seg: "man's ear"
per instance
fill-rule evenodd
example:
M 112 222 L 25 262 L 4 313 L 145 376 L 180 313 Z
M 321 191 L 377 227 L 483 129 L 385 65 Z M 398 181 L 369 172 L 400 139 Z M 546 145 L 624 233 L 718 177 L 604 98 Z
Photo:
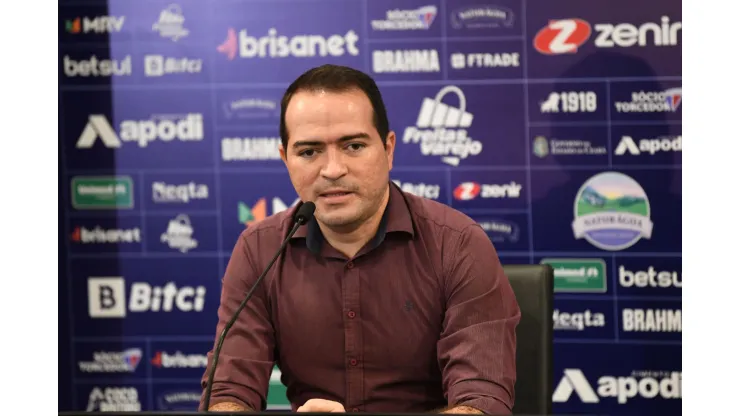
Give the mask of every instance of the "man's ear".
M 287 164 L 287 154 L 281 142 L 279 145 L 279 150 L 280 156 L 284 163 Z
M 387 138 L 386 136 L 385 149 L 388 162 L 389 170 L 392 170 L 393 165 L 394 153 L 396 141 L 396 136 L 394 131 L 389 131 Z

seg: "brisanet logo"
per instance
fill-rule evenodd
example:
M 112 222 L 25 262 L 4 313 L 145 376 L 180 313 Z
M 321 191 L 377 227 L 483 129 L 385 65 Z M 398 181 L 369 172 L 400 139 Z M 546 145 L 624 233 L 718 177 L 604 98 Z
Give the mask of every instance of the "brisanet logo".
M 88 121 L 76 143 L 76 149 L 91 149 L 99 139 L 106 148 L 120 148 L 123 142 L 138 143 L 139 147 L 147 147 L 151 142 L 158 141 L 169 143 L 175 140 L 186 142 L 198 142 L 204 139 L 204 129 L 203 114 L 192 113 L 185 115 L 178 115 L 154 116 L 147 120 L 123 120 L 120 124 L 118 134 L 113 128 L 106 117 L 100 114 L 90 115 Z
M 597 381 L 596 391 L 581 369 L 568 368 L 564 370 L 563 376 L 556 387 L 552 398 L 554 403 L 562 403 L 567 402 L 575 395 L 581 402 L 591 404 L 600 403 L 602 399 L 616 399 L 617 403 L 624 404 L 634 398 L 653 399 L 657 398 L 668 399 L 682 399 L 682 373 L 678 371 L 633 371 L 630 376 L 617 376 L 609 375 L 601 376 Z
M 88 282 L 88 296 L 89 316 L 93 318 L 125 318 L 127 313 L 168 312 L 176 311 L 187 312 L 201 312 L 204 306 L 206 290 L 205 286 L 183 286 L 179 287 L 173 282 L 169 282 L 162 286 L 154 286 L 146 282 L 133 282 L 130 287 L 130 293 L 126 296 L 126 286 L 124 277 L 89 277 Z
M 335 34 L 327 36 L 313 34 L 289 36 L 279 35 L 277 29 L 273 28 L 268 29 L 267 36 L 254 36 L 245 29 L 239 30 L 238 37 L 235 29 L 229 28 L 224 42 L 217 47 L 217 51 L 224 54 L 229 60 L 233 60 L 237 55 L 241 58 L 285 58 L 292 57 L 297 58 L 320 57 L 340 57 L 346 54 L 353 56 L 359 56 L 358 42 L 359 38 L 355 31 L 350 30 L 343 34 Z
M 580 47 L 584 45 L 595 31 L 594 46 L 598 48 L 617 48 L 654 46 L 659 47 L 671 47 L 679 44 L 679 33 L 682 28 L 682 22 L 671 22 L 669 16 L 661 16 L 660 23 L 652 22 L 647 22 L 638 26 L 628 23 L 613 24 L 609 23 L 597 23 L 592 26 L 588 21 L 578 18 L 557 19 L 551 20 L 534 36 L 533 45 L 536 50 L 545 55 L 576 54 Z

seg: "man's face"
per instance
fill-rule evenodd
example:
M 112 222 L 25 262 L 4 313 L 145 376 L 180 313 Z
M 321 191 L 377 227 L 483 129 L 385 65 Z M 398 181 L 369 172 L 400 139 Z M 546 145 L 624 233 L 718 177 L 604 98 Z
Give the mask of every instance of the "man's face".
M 373 109 L 369 100 L 361 90 L 354 89 L 343 93 L 300 91 L 293 96 L 286 110 L 285 121 L 289 137 L 287 149 L 280 148 L 281 156 L 286 165 L 293 185 L 302 201 L 313 201 L 316 205 L 315 217 L 322 223 L 330 227 L 358 226 L 378 211 L 388 188 L 389 172 L 392 167 L 395 136 L 391 131 L 384 147 L 381 139 L 373 124 Z

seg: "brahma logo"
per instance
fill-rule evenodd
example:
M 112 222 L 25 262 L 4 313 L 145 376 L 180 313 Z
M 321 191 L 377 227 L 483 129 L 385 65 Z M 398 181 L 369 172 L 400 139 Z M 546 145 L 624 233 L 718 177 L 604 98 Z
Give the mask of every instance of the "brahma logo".
M 676 46 L 679 42 L 679 32 L 682 28 L 682 22 L 671 22 L 669 16 L 662 16 L 660 24 L 653 22 L 644 23 L 638 26 L 628 23 L 610 24 L 606 23 L 594 24 L 593 29 L 597 34 L 593 45 L 598 48 L 661 46 Z M 592 25 L 583 19 L 575 18 L 552 20 L 536 34 L 533 40 L 533 46 L 538 52 L 547 55 L 574 54 L 591 37 Z

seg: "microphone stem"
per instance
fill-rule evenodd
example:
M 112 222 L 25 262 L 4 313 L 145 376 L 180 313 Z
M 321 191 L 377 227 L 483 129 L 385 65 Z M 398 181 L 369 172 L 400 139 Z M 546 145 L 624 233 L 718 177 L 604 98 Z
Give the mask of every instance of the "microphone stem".
M 217 345 L 213 355 L 213 361 L 210 370 L 205 393 L 204 406 L 204 411 L 208 411 L 210 403 L 210 398 L 216 369 L 218 362 L 221 349 L 227 333 L 236 321 L 239 315 L 244 308 L 263 279 L 282 252 L 292 236 L 304 222 L 300 218 L 294 225 L 288 235 L 284 240 L 277 252 L 263 272 L 258 278 L 243 300 L 230 320 L 225 326 L 219 337 Z

